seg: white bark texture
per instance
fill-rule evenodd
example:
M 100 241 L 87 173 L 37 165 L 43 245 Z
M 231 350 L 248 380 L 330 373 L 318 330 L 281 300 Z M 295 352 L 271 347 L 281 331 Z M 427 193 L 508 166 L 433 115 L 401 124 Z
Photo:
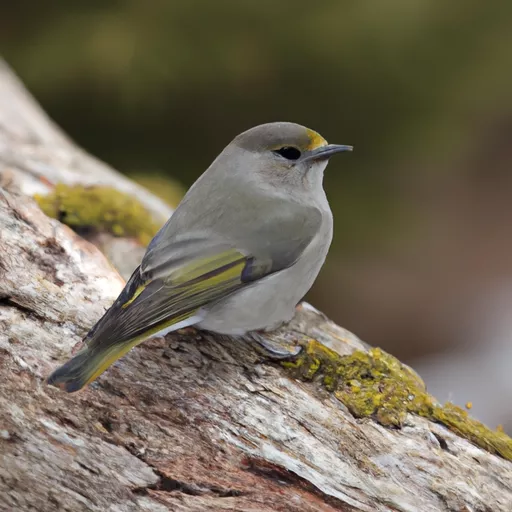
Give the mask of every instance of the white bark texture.
M 135 196 L 156 215 L 165 218 L 170 210 L 152 195 L 75 147 L 47 118 L 6 66 L 0 67 L 0 375 L 0 511 L 180 511 L 307 511 L 508 512 L 512 511 L 512 463 L 479 448 L 440 425 L 410 414 L 402 429 L 388 429 L 372 419 L 356 419 L 343 404 L 316 381 L 300 382 L 278 365 L 265 362 L 247 344 L 205 334 L 179 334 L 150 341 L 133 350 L 85 391 L 70 395 L 45 385 L 44 379 L 70 352 L 121 290 L 124 282 L 98 249 L 65 226 L 45 216 L 29 196 L 48 187 L 48 183 L 106 183 Z M 294 321 L 280 335 L 290 337 L 311 336 L 343 355 L 367 346 L 306 304 L 301 306 Z

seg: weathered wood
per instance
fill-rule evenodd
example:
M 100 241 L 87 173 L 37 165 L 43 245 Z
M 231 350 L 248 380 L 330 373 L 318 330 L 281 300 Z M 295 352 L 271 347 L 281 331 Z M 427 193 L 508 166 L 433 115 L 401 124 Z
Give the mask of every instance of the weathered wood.
M 76 511 L 202 511 L 207 510 L 272 511 L 349 511 L 466 512 L 512 510 L 512 463 L 478 448 L 437 423 L 409 414 L 402 429 L 388 429 L 371 419 L 356 419 L 333 393 L 328 393 L 319 383 L 294 380 L 281 366 L 266 363 L 244 342 L 202 334 L 183 334 L 152 340 L 133 350 L 87 390 L 70 396 L 44 384 L 44 377 L 61 362 L 121 290 L 123 282 L 98 249 L 58 222 L 43 215 L 29 195 L 45 191 L 46 182 L 87 183 L 98 180 L 135 195 L 156 215 L 165 216 L 169 210 L 144 190 L 73 146 L 49 121 L 6 67 L 0 68 L 0 228 L 0 510 Z M 311 335 L 341 355 L 368 348 L 357 337 L 338 327 L 308 305 L 301 306 L 293 323 L 278 335 L 298 338 Z

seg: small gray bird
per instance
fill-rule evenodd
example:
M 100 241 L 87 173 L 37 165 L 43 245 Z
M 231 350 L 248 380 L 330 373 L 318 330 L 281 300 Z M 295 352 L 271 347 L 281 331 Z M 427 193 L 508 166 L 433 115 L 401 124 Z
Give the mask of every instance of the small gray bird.
M 324 170 L 332 154 L 353 150 L 350 146 L 328 144 L 318 133 L 294 123 L 278 122 L 257 126 L 237 136 L 224 150 L 189 190 L 171 217 L 152 240 L 142 261 L 115 302 L 84 339 L 84 348 L 49 377 L 47 382 L 70 392 L 77 391 L 97 377 L 133 347 L 150 337 L 190 326 L 227 335 L 240 336 L 252 331 L 273 330 L 293 317 L 296 306 L 311 287 L 325 260 L 332 238 L 332 215 L 322 184 Z

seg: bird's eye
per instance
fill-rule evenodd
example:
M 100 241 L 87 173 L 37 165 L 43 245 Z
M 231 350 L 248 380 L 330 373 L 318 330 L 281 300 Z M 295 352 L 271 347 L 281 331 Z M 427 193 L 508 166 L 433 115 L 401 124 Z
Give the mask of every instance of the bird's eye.
M 300 150 L 295 147 L 291 146 L 286 146 L 281 148 L 274 151 L 274 153 L 278 154 L 283 157 L 289 160 L 296 160 L 300 158 L 301 154 Z

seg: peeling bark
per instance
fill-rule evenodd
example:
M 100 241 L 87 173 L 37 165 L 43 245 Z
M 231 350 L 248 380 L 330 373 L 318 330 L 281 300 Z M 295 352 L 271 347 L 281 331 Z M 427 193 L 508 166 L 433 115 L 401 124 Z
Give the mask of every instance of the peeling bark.
M 371 419 L 355 419 L 345 406 L 316 382 L 297 382 L 280 366 L 266 362 L 245 343 L 205 333 L 185 333 L 154 339 L 133 350 L 85 391 L 70 396 L 45 385 L 44 378 L 62 361 L 120 292 L 124 282 L 97 248 L 57 221 L 44 216 L 29 195 L 43 191 L 48 182 L 85 183 L 100 181 L 137 196 L 156 215 L 167 216 L 168 208 L 145 191 L 75 147 L 46 117 L 5 66 L 0 71 L 0 247 L 0 510 L 77 511 L 272 511 L 340 511 L 475 512 L 512 510 L 512 464 L 477 447 L 430 420 L 409 415 L 402 429 L 388 429 Z M 364 343 L 306 304 L 300 307 L 293 322 L 277 335 L 295 338 L 311 336 L 342 355 L 368 349 Z

